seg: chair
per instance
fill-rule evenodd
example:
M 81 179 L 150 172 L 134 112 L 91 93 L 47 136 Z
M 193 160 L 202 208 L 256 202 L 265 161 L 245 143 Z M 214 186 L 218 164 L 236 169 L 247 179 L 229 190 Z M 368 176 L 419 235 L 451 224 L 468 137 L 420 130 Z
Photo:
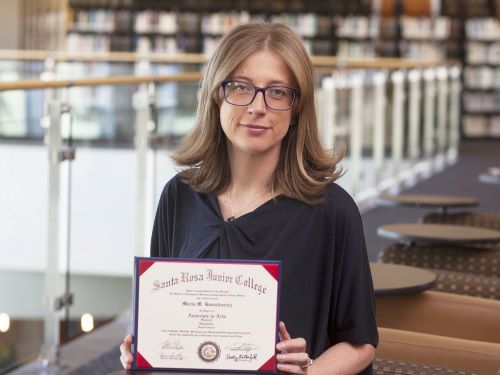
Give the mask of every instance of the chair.
M 461 225 L 478 227 L 490 229 L 500 230 L 500 214 L 494 213 L 470 212 L 456 212 L 452 213 L 431 213 L 424 216 L 421 220 L 424 223 L 448 224 L 453 225 Z
M 411 245 L 412 246 L 399 243 L 394 243 L 382 251 L 379 255 L 379 260 L 385 263 L 391 263 L 409 265 L 424 268 L 467 273 L 489 277 L 500 277 L 500 249 L 473 248 L 462 245 L 443 245 L 439 244 Z
M 429 269 L 436 274 L 437 278 L 434 290 L 441 292 L 444 292 L 496 300 L 500 301 L 500 277 L 490 277 L 461 272 L 445 271 L 443 270 Z
M 467 371 L 484 374 L 495 374 L 500 368 L 500 344 L 455 338 L 409 331 L 379 327 L 379 345 L 377 349 L 377 358 L 389 359 L 393 361 L 402 361 L 417 364 L 411 372 L 403 368 L 391 373 L 408 374 L 451 374 L 461 374 Z M 426 369 L 424 365 L 437 367 L 437 369 Z M 380 365 L 376 364 L 375 368 L 377 372 Z M 398 365 L 392 363 L 393 367 Z M 448 369 L 458 369 L 453 371 Z M 420 371 L 423 366 L 423 372 Z
M 491 299 L 500 300 L 500 250 L 470 249 L 439 245 L 433 246 L 415 246 L 409 247 L 402 244 L 393 244 L 379 254 L 379 260 L 386 263 L 400 264 L 425 268 L 435 273 L 437 278 L 434 290 L 437 291 Z
M 429 334 L 452 337 L 467 340 L 483 341 L 500 344 L 500 301 L 468 296 L 432 291 L 426 291 L 421 293 L 395 296 L 380 296 L 376 298 L 377 322 L 379 327 L 411 331 Z
M 423 375 L 454 375 L 458 374 L 463 375 L 479 375 L 479 374 L 472 372 L 453 369 L 443 368 L 426 364 L 418 363 L 413 363 L 379 358 L 375 358 L 373 365 L 373 374 L 376 375 L 402 374 Z

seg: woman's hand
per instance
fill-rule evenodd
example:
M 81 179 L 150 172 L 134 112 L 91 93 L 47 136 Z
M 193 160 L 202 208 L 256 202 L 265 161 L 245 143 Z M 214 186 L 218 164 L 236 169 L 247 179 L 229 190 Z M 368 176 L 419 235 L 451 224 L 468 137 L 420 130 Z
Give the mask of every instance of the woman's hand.
M 131 351 L 132 337 L 129 333 L 125 338 L 120 346 L 120 350 L 121 354 L 120 359 L 122 365 L 124 369 L 130 369 L 132 364 L 133 358 L 132 352 Z
M 278 369 L 283 372 L 298 374 L 308 374 L 308 367 L 313 363 L 306 351 L 306 341 L 302 338 L 298 338 L 292 339 L 286 328 L 284 322 L 279 322 L 279 336 L 281 341 L 277 344 L 276 348 L 280 352 L 277 356 L 278 365 Z

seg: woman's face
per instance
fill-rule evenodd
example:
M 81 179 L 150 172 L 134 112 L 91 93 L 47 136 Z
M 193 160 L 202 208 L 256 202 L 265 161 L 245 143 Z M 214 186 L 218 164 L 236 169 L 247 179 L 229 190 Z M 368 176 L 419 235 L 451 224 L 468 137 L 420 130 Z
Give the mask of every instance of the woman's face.
M 252 155 L 261 155 L 268 154 L 278 158 L 282 140 L 287 133 L 292 119 L 292 109 L 282 111 L 270 109 L 266 106 L 262 92 L 258 92 L 252 103 L 246 106 L 237 106 L 230 104 L 222 98 L 220 109 L 221 126 L 226 136 L 230 155 L 240 152 Z M 253 53 L 241 62 L 228 79 L 249 83 L 258 87 L 279 86 L 296 87 L 292 74 L 279 55 L 271 51 L 264 50 Z

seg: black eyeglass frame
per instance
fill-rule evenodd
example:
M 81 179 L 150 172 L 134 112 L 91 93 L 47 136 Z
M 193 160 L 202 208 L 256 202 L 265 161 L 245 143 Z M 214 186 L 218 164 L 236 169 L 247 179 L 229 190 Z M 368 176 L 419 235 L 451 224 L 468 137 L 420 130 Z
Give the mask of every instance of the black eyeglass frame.
M 223 90 L 224 99 L 228 103 L 235 106 L 247 106 L 251 104 L 255 99 L 257 93 L 262 92 L 265 104 L 267 108 L 278 111 L 285 111 L 289 110 L 293 105 L 298 97 L 300 97 L 300 90 L 296 88 L 282 85 L 273 85 L 265 87 L 258 87 L 248 82 L 241 81 L 237 80 L 228 79 L 221 82 L 221 86 Z M 248 85 L 254 88 L 254 94 L 252 98 L 248 104 L 236 104 L 229 102 L 226 96 L 226 89 L 225 91 L 226 84 L 236 82 Z M 290 89 L 292 89 L 293 97 L 290 104 L 287 108 L 282 108 L 280 109 L 269 106 L 266 99 L 266 94 L 265 92 L 268 88 L 279 87 Z

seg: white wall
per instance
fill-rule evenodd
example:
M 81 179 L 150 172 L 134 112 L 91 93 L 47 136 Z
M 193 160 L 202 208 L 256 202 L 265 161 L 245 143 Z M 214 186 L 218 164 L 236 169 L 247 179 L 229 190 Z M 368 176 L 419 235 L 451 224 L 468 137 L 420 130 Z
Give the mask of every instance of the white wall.
M 112 316 L 123 310 L 131 300 L 131 280 L 135 250 L 136 204 L 136 155 L 134 150 L 113 149 L 77 148 L 76 158 L 72 165 L 72 179 L 71 272 L 73 276 L 71 289 L 75 294 L 75 304 L 72 309 L 72 315 L 90 312 L 98 316 Z M 43 310 L 42 299 L 44 274 L 46 266 L 47 250 L 48 163 L 47 152 L 44 146 L 0 144 L 0 312 L 7 312 L 16 317 L 40 317 Z M 167 153 L 158 153 L 158 166 L 156 194 L 148 184 L 150 194 L 145 237 L 141 256 L 149 253 L 148 245 L 154 213 L 159 195 L 164 183 L 176 173 Z M 65 271 L 68 163 L 64 162 L 61 169 L 60 258 L 60 273 Z M 60 288 L 62 294 L 64 284 L 61 277 Z
M 135 252 L 136 203 L 136 155 L 134 150 L 118 149 L 77 148 L 76 159 L 72 165 L 71 230 L 71 271 L 77 274 L 131 276 L 132 263 Z M 48 165 L 46 149 L 42 146 L 22 145 L 0 145 L 0 270 L 42 271 L 46 268 L 47 238 Z M 175 171 L 166 153 L 159 153 L 156 196 L 150 197 L 149 211 L 142 255 L 149 254 L 148 244 L 153 217 L 159 194 L 166 181 L 174 175 Z M 61 272 L 65 269 L 67 196 L 67 161 L 61 168 L 60 261 Z M 153 188 L 148 185 L 148 192 Z

